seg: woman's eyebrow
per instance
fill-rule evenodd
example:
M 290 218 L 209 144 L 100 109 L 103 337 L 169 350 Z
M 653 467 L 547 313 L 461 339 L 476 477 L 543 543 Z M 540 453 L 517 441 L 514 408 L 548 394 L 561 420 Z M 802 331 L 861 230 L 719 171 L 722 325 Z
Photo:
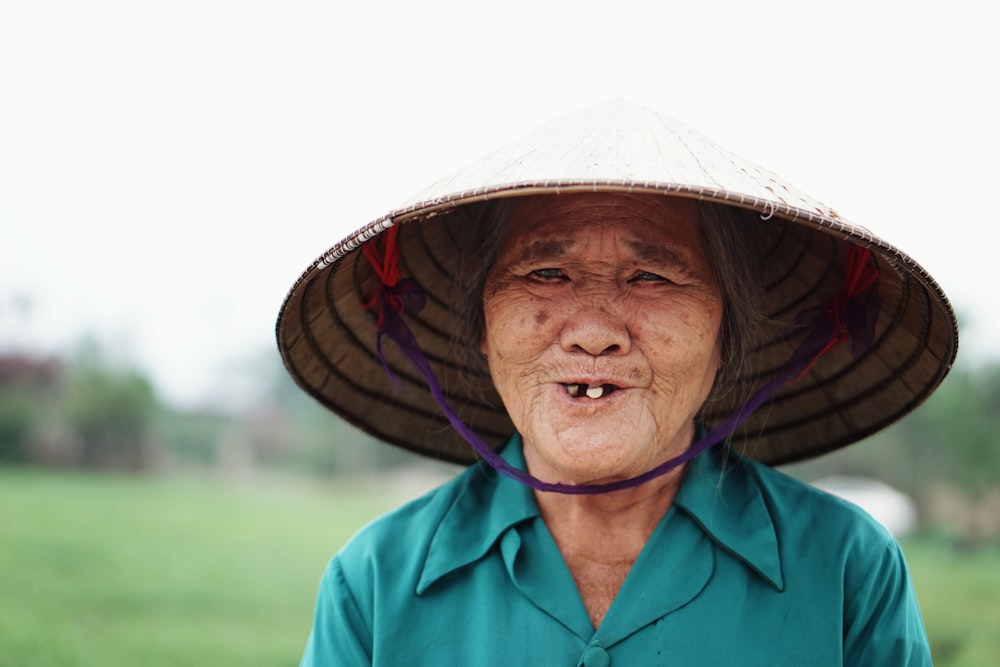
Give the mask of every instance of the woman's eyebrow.
M 652 244 L 637 240 L 630 240 L 625 243 L 635 255 L 638 260 L 661 266 L 682 267 L 688 266 L 689 262 L 685 254 L 667 246 L 656 244 Z
M 544 260 L 554 260 L 565 256 L 573 245 L 573 241 L 562 239 L 541 239 L 532 242 L 523 247 L 516 257 L 518 262 L 532 262 Z

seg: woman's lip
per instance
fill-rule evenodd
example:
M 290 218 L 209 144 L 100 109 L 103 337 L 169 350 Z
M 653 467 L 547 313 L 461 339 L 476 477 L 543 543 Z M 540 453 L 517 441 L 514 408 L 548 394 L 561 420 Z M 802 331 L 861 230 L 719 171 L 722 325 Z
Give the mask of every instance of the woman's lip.
M 562 399 L 575 406 L 582 406 L 593 405 L 610 401 L 630 387 L 619 385 L 612 382 L 605 382 L 599 383 L 595 381 L 591 383 L 581 382 L 560 382 L 555 384 L 556 390 Z M 596 388 L 603 389 L 601 395 L 595 397 L 590 393 Z M 578 393 L 573 395 L 570 388 L 575 386 Z M 588 389 L 583 389 L 584 384 Z M 614 388 L 609 390 L 609 386 Z
M 556 381 L 560 384 L 565 385 L 570 385 L 574 384 L 592 386 L 599 386 L 610 385 L 620 389 L 629 388 L 626 384 L 620 382 L 613 379 L 603 378 L 593 378 L 591 379 L 577 379 L 562 381 Z

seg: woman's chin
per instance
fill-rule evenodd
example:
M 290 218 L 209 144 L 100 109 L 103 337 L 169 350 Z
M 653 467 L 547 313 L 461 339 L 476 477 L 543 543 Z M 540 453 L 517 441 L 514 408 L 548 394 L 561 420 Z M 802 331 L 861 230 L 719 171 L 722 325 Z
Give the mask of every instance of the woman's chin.
M 580 433 L 569 430 L 543 438 L 525 439 L 525 455 L 533 475 L 552 481 L 579 484 L 605 483 L 634 477 L 655 466 L 658 462 L 649 460 L 649 448 L 640 444 L 648 441 L 631 432 L 624 440 L 621 433 Z

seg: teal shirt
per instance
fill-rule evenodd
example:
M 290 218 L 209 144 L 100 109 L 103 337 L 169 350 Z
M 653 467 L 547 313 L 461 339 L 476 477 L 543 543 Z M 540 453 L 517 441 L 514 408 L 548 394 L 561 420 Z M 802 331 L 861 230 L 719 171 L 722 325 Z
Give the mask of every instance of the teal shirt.
M 900 548 L 888 532 L 861 510 L 755 462 L 711 452 L 691 462 L 674 503 L 643 549 L 599 628 L 594 629 L 566 565 L 541 518 L 531 490 L 482 466 L 474 466 L 447 484 L 364 527 L 332 560 L 321 582 L 313 629 L 301 665 L 424 665 L 639 666 L 662 665 L 931 665 L 928 643 Z M 509 462 L 524 468 L 520 439 L 516 435 L 503 453 Z

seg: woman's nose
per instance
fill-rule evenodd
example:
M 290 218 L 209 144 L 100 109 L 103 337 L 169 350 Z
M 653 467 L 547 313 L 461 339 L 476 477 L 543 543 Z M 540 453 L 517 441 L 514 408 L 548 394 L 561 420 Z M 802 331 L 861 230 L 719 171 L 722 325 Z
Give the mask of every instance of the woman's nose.
M 567 319 L 560 334 L 560 342 L 564 350 L 572 352 L 584 352 L 592 356 L 602 356 L 612 354 L 627 354 L 630 348 L 631 334 L 623 317 L 605 305 L 594 305 L 580 308 Z

